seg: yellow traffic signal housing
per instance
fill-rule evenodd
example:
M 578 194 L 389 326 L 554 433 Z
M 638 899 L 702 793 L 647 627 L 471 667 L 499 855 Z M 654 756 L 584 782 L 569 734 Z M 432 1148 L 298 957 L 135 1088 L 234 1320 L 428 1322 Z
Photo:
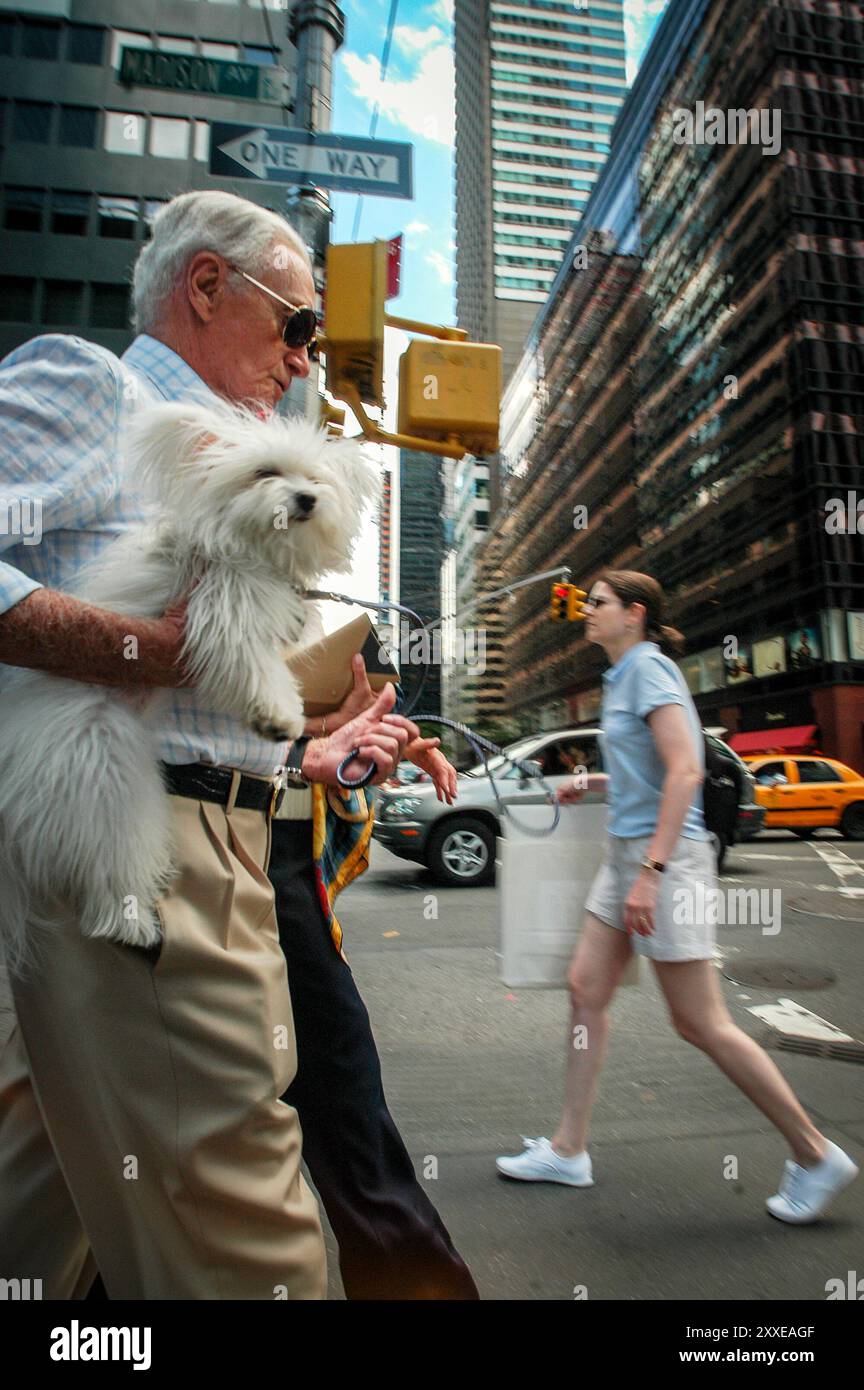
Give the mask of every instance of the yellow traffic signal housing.
M 371 243 L 332 245 L 327 248 L 325 326 L 326 382 L 328 390 L 337 398 L 344 399 L 346 387 L 354 389 L 362 402 L 379 407 L 384 406 L 383 387 L 385 304 L 387 281 L 388 243 L 382 240 Z
M 551 585 L 550 610 L 550 617 L 555 620 L 563 620 L 566 615 L 570 586 L 569 584 L 556 582 Z
M 584 619 L 586 615 L 584 602 L 587 597 L 587 593 L 571 583 L 568 587 L 567 610 L 567 619 L 571 621 Z
M 467 452 L 480 456 L 498 451 L 499 407 L 501 391 L 501 349 L 497 345 L 415 340 L 409 344 L 399 364 L 398 434 L 445 441 L 456 438 Z
M 345 409 L 334 405 L 321 398 L 319 413 L 319 423 L 331 436 L 342 437 L 344 433 L 345 417 Z

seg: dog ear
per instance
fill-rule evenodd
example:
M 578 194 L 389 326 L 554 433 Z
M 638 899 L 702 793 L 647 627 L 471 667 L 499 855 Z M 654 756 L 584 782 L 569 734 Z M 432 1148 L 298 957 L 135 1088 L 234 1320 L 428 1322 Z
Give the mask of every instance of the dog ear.
M 367 503 L 377 503 L 380 499 L 382 488 L 382 480 L 379 468 L 370 461 L 362 442 L 362 436 L 344 438 L 327 437 L 326 456 L 347 484 L 359 509 L 363 509 Z
M 144 408 L 135 413 L 126 432 L 123 450 L 133 481 L 142 481 L 148 490 L 164 498 L 167 487 L 181 483 L 186 473 L 193 469 L 200 475 L 202 464 L 201 454 L 219 442 L 218 428 L 219 408 L 193 402 L 168 402 Z

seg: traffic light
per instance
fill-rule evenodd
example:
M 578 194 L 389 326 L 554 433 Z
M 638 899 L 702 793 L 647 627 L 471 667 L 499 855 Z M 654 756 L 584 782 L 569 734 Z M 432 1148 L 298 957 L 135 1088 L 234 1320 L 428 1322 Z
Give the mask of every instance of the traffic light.
M 497 345 L 468 343 L 465 329 L 432 324 L 387 314 L 389 242 L 379 242 L 328 246 L 325 321 L 319 344 L 326 361 L 326 387 L 331 395 L 351 407 L 366 440 L 459 459 L 468 451 L 480 456 L 498 451 L 502 351 Z M 424 335 L 433 342 L 412 341 L 399 363 L 398 433 L 392 434 L 368 415 L 364 406 L 384 407 L 384 333 L 386 326 Z
M 569 621 L 583 620 L 586 615 L 584 602 L 587 597 L 587 593 L 571 583 L 568 587 L 567 612 L 567 617 Z
M 585 613 L 584 602 L 588 594 L 576 586 L 567 582 L 560 581 L 552 584 L 551 589 L 550 614 L 552 619 L 573 621 L 585 619 Z
M 409 344 L 399 363 L 398 434 L 440 441 L 457 440 L 465 451 L 480 456 L 498 451 L 499 406 L 501 391 L 501 350 L 498 345 L 414 340 Z
M 553 620 L 563 620 L 566 615 L 570 586 L 566 583 L 554 583 L 551 587 L 551 594 L 550 615 Z
M 326 281 L 325 339 L 323 349 L 326 355 L 326 385 L 331 394 L 343 400 L 346 387 L 355 389 L 361 401 L 379 407 L 384 407 L 383 377 L 385 314 L 384 306 L 387 288 L 388 243 L 384 240 L 360 244 L 330 245 L 327 250 Z

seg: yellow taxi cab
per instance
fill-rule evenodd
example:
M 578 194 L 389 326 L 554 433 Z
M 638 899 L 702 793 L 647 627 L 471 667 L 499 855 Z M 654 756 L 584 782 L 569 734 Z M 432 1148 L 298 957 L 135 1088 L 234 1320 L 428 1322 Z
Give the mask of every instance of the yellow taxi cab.
M 838 761 L 816 754 L 776 754 L 744 755 L 743 759 L 756 782 L 755 799 L 766 811 L 765 828 L 787 828 L 802 836 L 819 827 L 837 828 L 847 839 L 864 840 L 864 776 Z

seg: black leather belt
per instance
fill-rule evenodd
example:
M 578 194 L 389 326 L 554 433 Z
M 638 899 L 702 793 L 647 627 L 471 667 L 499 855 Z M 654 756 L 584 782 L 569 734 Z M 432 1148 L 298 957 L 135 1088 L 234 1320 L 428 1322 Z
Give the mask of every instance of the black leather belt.
M 233 773 L 229 770 L 200 764 L 174 765 L 161 763 L 161 771 L 169 794 L 227 805 L 233 780 Z M 284 791 L 272 781 L 241 774 L 234 806 L 244 809 L 256 809 L 274 814 L 281 803 Z

